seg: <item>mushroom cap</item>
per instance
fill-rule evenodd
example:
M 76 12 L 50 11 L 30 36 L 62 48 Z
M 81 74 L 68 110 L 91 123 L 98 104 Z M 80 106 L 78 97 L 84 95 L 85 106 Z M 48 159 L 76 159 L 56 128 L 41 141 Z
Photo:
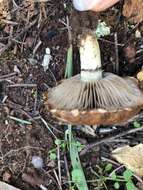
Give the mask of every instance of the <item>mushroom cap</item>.
M 101 81 L 97 81 L 90 83 L 83 83 L 80 79 L 80 75 L 76 75 L 76 76 L 66 80 L 64 80 L 56 87 L 49 91 L 48 96 L 48 100 L 44 103 L 48 109 L 52 114 L 54 116 L 59 120 L 65 123 L 78 124 L 94 125 L 98 124 L 114 124 L 124 122 L 131 118 L 139 112 L 143 106 L 143 95 L 141 91 L 138 86 L 137 80 L 131 77 L 123 78 L 120 77 L 111 73 L 104 73 L 104 77 Z
M 99 125 L 104 124 L 102 125 L 118 124 L 124 122 L 125 122 L 130 119 L 134 116 L 139 112 L 143 105 L 142 103 L 142 106 L 136 106 L 138 107 L 120 109 L 109 111 L 110 110 L 100 109 L 95 109 L 84 111 L 75 109 L 73 110 L 66 110 L 54 109 L 50 109 L 50 111 L 55 118 L 56 118 L 63 123 L 79 125 Z

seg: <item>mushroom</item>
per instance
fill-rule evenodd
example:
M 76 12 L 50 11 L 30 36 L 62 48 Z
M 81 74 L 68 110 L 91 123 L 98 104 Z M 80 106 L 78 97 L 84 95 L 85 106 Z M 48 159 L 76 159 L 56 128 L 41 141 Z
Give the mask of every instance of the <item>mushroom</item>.
M 80 45 L 79 49 L 80 53 L 81 69 L 81 73 L 68 79 L 63 80 L 60 84 L 53 88 L 49 90 L 48 94 L 48 98 L 45 104 L 54 116 L 60 120 L 66 123 L 77 124 L 96 125 L 103 124 L 111 124 L 120 123 L 126 121 L 131 118 L 139 112 L 143 105 L 143 95 L 141 91 L 138 86 L 136 79 L 131 77 L 122 78 L 114 74 L 110 73 L 103 72 L 101 68 L 101 64 L 100 49 L 95 35 L 91 30 L 80 36 Z

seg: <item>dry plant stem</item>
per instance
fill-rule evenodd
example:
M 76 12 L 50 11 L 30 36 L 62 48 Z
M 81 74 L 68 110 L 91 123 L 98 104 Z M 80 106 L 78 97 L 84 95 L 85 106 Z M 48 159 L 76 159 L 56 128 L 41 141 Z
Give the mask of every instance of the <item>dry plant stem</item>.
M 33 110 L 35 114 L 36 113 L 37 107 L 37 100 L 38 96 L 37 98 L 38 91 L 36 87 L 35 91 L 34 100 Z
M 115 68 L 114 70 L 117 75 L 119 72 L 119 60 L 118 47 L 118 42 L 117 31 L 114 35 L 115 45 L 115 53 L 116 57 Z
M 109 163 L 113 164 L 118 167 L 120 166 L 120 164 L 112 160 L 105 157 L 101 157 L 101 160 L 107 162 L 111 162 Z
M 105 42 L 110 44 L 115 45 L 115 42 L 110 41 L 102 38 L 98 38 L 98 40 Z M 123 47 L 124 45 L 125 44 L 117 43 L 117 46 Z
M 39 185 L 40 189 L 43 190 L 48 190 L 45 186 L 41 185 Z
M 117 172 L 119 170 L 124 167 L 126 166 L 122 165 L 121 164 L 121 167 L 119 163 L 119 167 L 112 171 L 109 175 L 109 177 L 111 177 L 113 173 Z M 134 174 L 133 176 L 141 183 L 143 184 L 143 180 L 138 176 Z
M 55 131 L 60 134 L 65 134 L 63 132 L 59 130 L 55 127 L 50 124 L 51 123 L 46 122 L 45 124 L 48 126 L 51 126 L 49 127 Z M 36 120 L 41 120 L 42 117 L 39 115 L 35 117 L 34 117 L 28 120 L 31 121 L 35 121 L 36 123 Z M 57 139 L 56 135 L 55 138 L 56 139 Z M 61 123 L 58 124 L 61 125 Z M 49 128 L 48 129 L 49 131 Z
M 9 77 L 0 79 L 0 82 L 7 81 L 9 83 L 14 83 L 10 80 L 15 78 L 15 76 L 14 76 Z
M 6 79 L 10 77 L 14 76 L 18 73 L 14 72 L 9 74 L 3 75 L 2 76 L 1 74 L 0 79 L 4 79 L 5 78 Z
M 13 4 L 16 8 L 21 8 L 16 4 L 15 0 L 12 0 Z
M 62 190 L 62 188 L 57 174 L 55 168 L 53 171 L 56 179 L 59 186 L 59 189 Z
M 123 165 L 119 165 L 117 168 L 112 171 L 109 175 L 109 177 L 111 177 L 113 173 L 117 172 L 119 170 L 125 166 Z
M 65 154 L 64 156 L 64 161 L 67 174 L 69 186 L 69 190 L 71 186 L 71 181 L 70 174 L 68 166 L 67 158 Z
M 143 185 L 143 181 L 142 178 L 141 178 L 138 176 L 134 174 L 133 176 Z
M 46 121 L 41 117 L 40 118 L 41 120 L 45 126 L 53 136 L 56 140 L 58 138 L 56 136 L 48 125 Z
M 3 22 L 7 24 L 15 26 L 19 24 L 16 22 L 4 19 L 1 19 L 1 22 Z
M 70 17 L 66 16 L 66 23 L 60 19 L 58 20 L 65 26 L 66 26 L 67 31 L 68 29 L 68 35 L 69 47 L 72 43 L 72 36 L 71 29 L 72 29 L 69 22 L 69 18 Z
M 70 45 L 72 43 L 72 39 L 71 28 L 69 24 L 69 18 L 70 17 L 66 16 L 67 24 L 68 35 L 69 43 Z
M 33 55 L 35 55 L 39 47 L 41 46 L 42 42 L 40 39 L 37 44 L 33 50 Z
M 25 87 L 34 88 L 38 86 L 35 84 L 12 84 L 14 85 L 10 85 L 6 86 L 9 88 L 18 87 Z
M 59 180 L 60 186 L 62 186 L 62 182 L 61 171 L 61 167 L 60 154 L 60 147 L 61 146 L 57 145 L 57 156 L 58 164 L 58 168 Z
M 91 149 L 104 143 L 110 142 L 114 141 L 114 139 L 122 137 L 126 135 L 138 132 L 143 130 L 143 127 L 139 127 L 141 128 L 132 129 L 130 130 L 119 134 L 111 137 L 109 138 L 105 138 L 97 142 L 89 144 L 81 151 L 80 155 L 84 155 L 85 154 Z

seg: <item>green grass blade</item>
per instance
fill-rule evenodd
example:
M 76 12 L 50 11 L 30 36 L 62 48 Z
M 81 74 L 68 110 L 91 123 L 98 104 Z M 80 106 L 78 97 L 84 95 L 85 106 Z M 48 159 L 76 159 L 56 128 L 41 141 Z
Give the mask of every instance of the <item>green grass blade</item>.
M 66 69 L 65 74 L 65 78 L 69 78 L 72 77 L 73 73 L 73 48 L 72 43 L 68 49 L 67 54 Z
M 86 180 L 81 164 L 79 157 L 78 150 L 76 143 L 73 137 L 72 131 L 71 127 L 72 129 L 71 125 L 68 125 L 69 137 L 69 147 L 71 162 L 73 170 L 72 171 L 72 180 L 75 184 L 77 186 L 78 190 L 88 190 L 88 188 Z

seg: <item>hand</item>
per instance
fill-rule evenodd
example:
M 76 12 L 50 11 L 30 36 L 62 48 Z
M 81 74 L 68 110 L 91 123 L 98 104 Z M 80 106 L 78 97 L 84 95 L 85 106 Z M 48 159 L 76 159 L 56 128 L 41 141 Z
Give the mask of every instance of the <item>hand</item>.
M 74 7 L 78 10 L 81 11 L 92 10 L 97 12 L 102 11 L 112 6 L 120 0 L 73 0 Z

